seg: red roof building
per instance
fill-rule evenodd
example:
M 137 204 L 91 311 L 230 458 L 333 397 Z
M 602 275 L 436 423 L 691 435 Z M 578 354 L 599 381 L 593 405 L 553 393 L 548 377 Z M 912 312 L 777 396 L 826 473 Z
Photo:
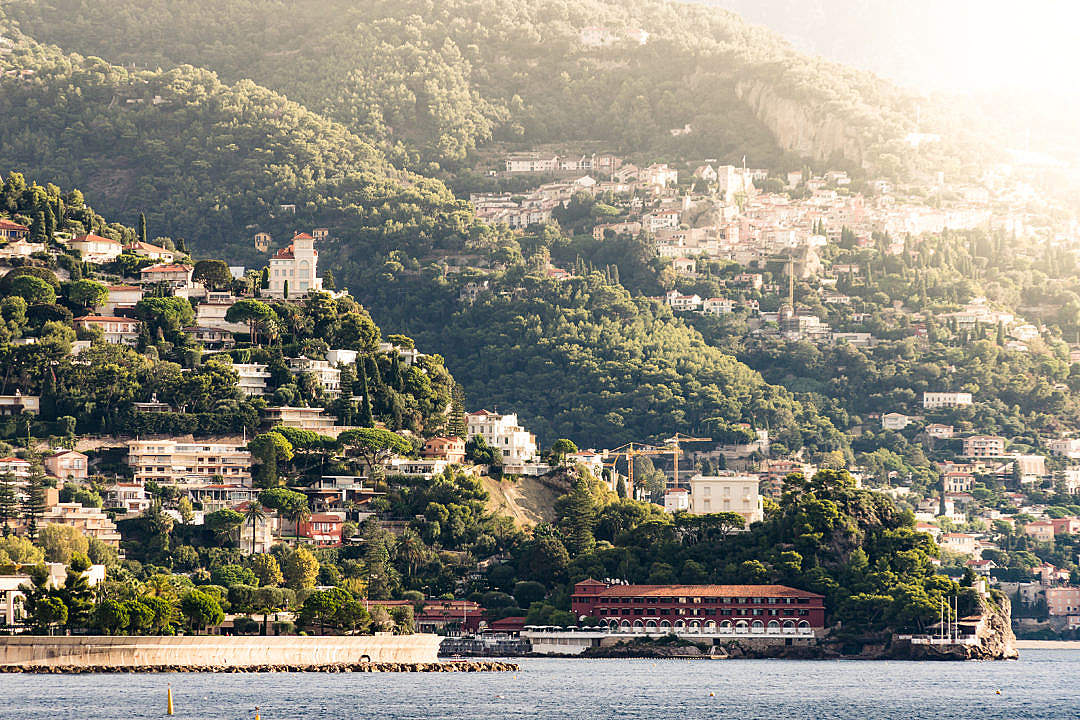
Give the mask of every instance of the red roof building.
M 611 585 L 590 579 L 576 584 L 571 599 L 572 612 L 579 618 L 594 617 L 613 627 L 629 628 L 640 627 L 646 630 L 681 629 L 720 630 L 732 628 L 765 633 L 820 631 L 824 629 L 824 596 L 782 585 Z
M 4 219 L 0 219 L 0 240 L 9 241 L 21 240 L 26 238 L 29 233 L 29 228 L 23 225 Z
M 298 535 L 309 540 L 313 544 L 320 547 L 339 547 L 342 543 L 342 531 L 344 520 L 339 515 L 326 513 L 314 513 L 305 521 L 299 524 Z

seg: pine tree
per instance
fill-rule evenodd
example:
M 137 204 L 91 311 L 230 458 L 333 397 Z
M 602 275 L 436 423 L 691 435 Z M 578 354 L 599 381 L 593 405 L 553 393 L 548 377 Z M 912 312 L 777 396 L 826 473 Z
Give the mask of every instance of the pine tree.
M 374 422 L 368 387 L 367 376 L 364 362 L 357 363 L 358 374 L 357 383 L 361 390 L 362 395 L 360 416 L 359 423 L 361 427 L 374 427 Z
M 35 451 L 30 458 L 31 467 L 26 484 L 26 494 L 23 500 L 22 507 L 23 517 L 25 521 L 27 535 L 32 539 L 36 539 L 38 528 L 38 522 L 43 515 L 47 508 L 46 487 L 47 480 L 40 456 Z
M 334 291 L 336 290 L 336 282 L 332 270 L 327 269 L 323 278 L 323 290 Z
M 148 241 L 146 216 L 140 211 L 138 225 L 138 237 L 140 242 L 145 243 Z
M 5 537 L 11 534 L 11 524 L 17 519 L 19 507 L 15 487 L 16 478 L 10 471 L 0 475 L 0 530 Z

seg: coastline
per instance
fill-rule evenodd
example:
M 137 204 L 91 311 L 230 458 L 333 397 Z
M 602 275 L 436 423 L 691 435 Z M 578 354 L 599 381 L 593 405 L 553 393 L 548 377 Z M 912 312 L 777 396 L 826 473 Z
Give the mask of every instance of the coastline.
M 170 666 L 154 665 L 145 666 L 123 665 L 14 665 L 0 666 L 0 674 L 116 674 L 139 673 L 293 673 L 356 673 L 483 672 L 518 672 L 519 664 L 499 661 L 466 661 L 461 662 L 409 663 L 379 663 L 375 662 L 295 665 L 260 665 L 244 666 L 174 665 Z
M 1071 641 L 1063 640 L 1021 640 L 1019 639 L 1015 641 L 1015 647 L 1019 650 L 1073 650 L 1080 651 L 1080 640 Z

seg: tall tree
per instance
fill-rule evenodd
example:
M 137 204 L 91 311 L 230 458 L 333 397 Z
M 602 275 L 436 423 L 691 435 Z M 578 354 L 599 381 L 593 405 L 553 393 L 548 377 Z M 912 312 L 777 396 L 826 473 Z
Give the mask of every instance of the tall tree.
M 362 360 L 356 364 L 358 372 L 358 383 L 361 390 L 361 407 L 359 423 L 360 427 L 373 427 L 374 423 L 365 362 Z
M 22 510 L 27 534 L 32 540 L 37 537 L 39 521 L 47 509 L 47 479 L 40 455 L 34 451 L 30 459 L 31 464 L 29 474 L 26 483 L 26 493 L 23 500 Z
M 252 530 L 252 554 L 254 555 L 256 551 L 256 537 L 257 525 L 264 520 L 266 516 L 262 506 L 258 501 L 251 501 L 243 514 L 245 522 L 250 523 Z
M 138 222 L 138 238 L 141 243 L 148 243 L 147 223 L 145 214 L 140 211 Z
M 18 500 L 16 492 L 16 479 L 13 473 L 7 472 L 0 474 L 0 530 L 5 538 L 11 534 L 11 524 L 18 518 Z

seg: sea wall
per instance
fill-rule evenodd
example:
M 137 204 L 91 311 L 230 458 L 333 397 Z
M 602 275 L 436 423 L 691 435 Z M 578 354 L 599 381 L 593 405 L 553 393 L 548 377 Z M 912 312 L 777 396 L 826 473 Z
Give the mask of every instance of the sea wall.
M 311 667 L 338 664 L 381 663 L 413 664 L 436 663 L 441 637 L 429 634 L 399 635 L 379 634 L 374 636 L 314 636 L 310 637 L 280 636 L 191 636 L 169 637 L 115 636 L 68 636 L 62 637 L 22 636 L 0 637 L 0 666 L 40 667 L 185 668 L 214 667 L 250 668 L 272 666 Z

